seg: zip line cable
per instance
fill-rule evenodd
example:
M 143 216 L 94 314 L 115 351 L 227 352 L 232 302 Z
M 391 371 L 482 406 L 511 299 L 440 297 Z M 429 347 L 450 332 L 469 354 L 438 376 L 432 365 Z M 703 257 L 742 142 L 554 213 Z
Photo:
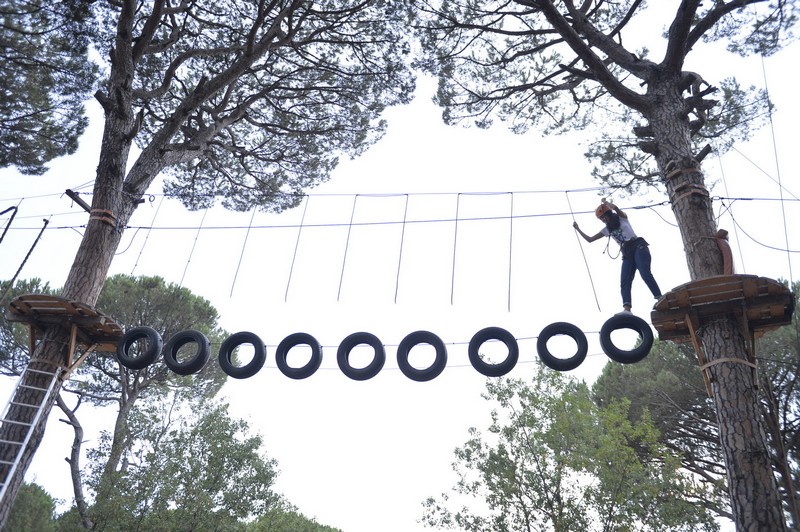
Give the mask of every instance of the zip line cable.
M 598 311 L 602 312 L 597 294 L 587 259 L 582 245 L 580 235 L 575 231 L 574 231 L 586 268 L 596 303 Z M 575 216 L 574 216 L 568 192 L 565 192 L 565 196 L 571 213 L 573 222 L 576 222 Z

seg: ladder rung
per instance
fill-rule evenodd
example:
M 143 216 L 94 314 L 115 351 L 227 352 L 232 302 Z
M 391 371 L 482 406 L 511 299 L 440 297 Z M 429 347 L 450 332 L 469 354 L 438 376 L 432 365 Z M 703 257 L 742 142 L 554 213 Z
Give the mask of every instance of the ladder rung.
M 0 440 L 0 444 L 15 445 L 22 445 L 22 442 L 18 442 L 7 440 Z
M 42 374 L 49 375 L 53 376 L 56 375 L 56 372 L 49 372 L 42 370 L 33 369 L 29 368 L 25 368 L 25 372 L 30 372 Z
M 30 404 L 18 402 L 13 402 L 13 400 L 10 404 L 18 406 L 36 408 L 40 408 L 40 405 L 36 404 Z
M 2 419 L 0 422 L 13 424 L 25 426 L 32 426 L 32 424 L 30 423 L 20 422 L 6 419 Z
M 35 386 L 20 384 L 19 383 L 19 387 L 22 388 L 32 389 L 42 391 L 46 391 L 49 389 Z

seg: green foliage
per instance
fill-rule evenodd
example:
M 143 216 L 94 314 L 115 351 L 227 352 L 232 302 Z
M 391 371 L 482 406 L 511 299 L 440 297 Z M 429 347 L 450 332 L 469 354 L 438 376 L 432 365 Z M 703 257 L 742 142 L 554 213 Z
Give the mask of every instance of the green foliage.
M 736 142 L 747 139 L 766 119 L 769 104 L 765 91 L 741 89 L 735 79 L 703 80 L 697 74 L 681 70 L 691 52 L 706 42 L 724 40 L 732 53 L 770 55 L 793 40 L 792 31 L 798 20 L 798 2 L 749 0 L 741 2 L 682 2 L 673 8 L 657 5 L 657 10 L 674 9 L 674 19 L 664 18 L 665 33 L 648 35 L 650 48 L 664 48 L 665 56 L 651 59 L 649 49 L 626 49 L 625 43 L 642 41 L 637 34 L 639 15 L 657 4 L 629 1 L 574 4 L 549 0 L 518 2 L 458 0 L 428 0 L 420 2 L 416 27 L 423 49 L 415 65 L 440 79 L 435 101 L 442 108 L 445 122 L 489 127 L 498 119 L 519 134 L 535 126 L 546 133 L 583 129 L 593 124 L 600 139 L 585 154 L 596 163 L 593 175 L 605 184 L 635 193 L 640 185 L 659 185 L 660 170 L 652 155 L 665 153 L 664 125 L 657 124 L 671 117 L 680 121 L 691 138 L 671 141 L 676 144 L 689 141 L 695 154 L 711 139 L 720 154 Z
M 42 294 L 55 295 L 55 291 L 49 287 L 49 283 L 43 283 L 41 279 L 36 278 L 28 280 L 19 280 L 9 289 L 9 281 L 0 282 L 0 290 L 5 296 L 0 302 L 3 310 L 0 314 L 0 374 L 11 376 L 19 376 L 27 365 L 29 358 L 29 335 L 27 326 L 20 323 L 8 322 L 5 310 L 10 302 L 18 296 L 26 294 Z
M 616 401 L 602 408 L 595 406 L 586 385 L 566 378 L 557 373 L 540 369 L 530 384 L 516 379 L 487 382 L 486 398 L 499 405 L 492 415 L 492 423 L 486 435 L 473 428 L 468 441 L 456 450 L 454 468 L 458 476 L 453 499 L 445 493 L 439 499 L 429 498 L 425 503 L 424 522 L 429 526 L 472 531 L 552 530 L 561 531 L 584 530 L 717 530 L 716 526 L 705 509 L 676 497 L 690 482 L 679 470 L 679 463 L 658 440 L 658 432 L 645 410 L 633 423 L 628 417 L 630 405 L 627 401 Z
M 409 102 L 416 82 L 407 63 L 411 47 L 408 39 L 409 12 L 405 2 L 382 0 L 356 3 L 345 0 L 327 0 L 316 2 L 269 2 L 217 0 L 183 3 L 163 12 L 152 12 L 148 3 L 139 3 L 141 9 L 132 17 L 113 2 L 102 3 L 106 20 L 130 23 L 130 33 L 124 36 L 135 50 L 130 65 L 113 64 L 133 80 L 131 111 L 141 109 L 141 127 L 135 140 L 143 150 L 142 165 L 159 164 L 159 169 L 132 167 L 130 180 L 150 179 L 162 170 L 169 175 L 164 191 L 178 197 L 192 210 L 209 206 L 220 196 L 226 209 L 249 210 L 255 206 L 275 212 L 299 204 L 303 190 L 327 179 L 341 155 L 356 157 L 383 135 L 387 124 L 379 116 L 387 106 Z M 102 52 L 114 60 L 119 50 L 115 24 L 103 28 Z M 117 104 L 109 96 L 100 98 L 109 107 Z M 165 154 L 151 159 L 153 149 Z M 113 86 L 103 90 L 113 96 Z
M 694 350 L 689 345 L 677 345 L 671 342 L 656 342 L 648 357 L 635 365 L 610 364 L 606 366 L 592 388 L 594 400 L 602 407 L 623 397 L 632 403 L 628 416 L 631 423 L 645 411 L 649 412 L 659 432 L 659 442 L 670 450 L 672 455 L 680 459 L 681 466 L 706 486 L 701 494 L 692 489 L 681 495 L 684 500 L 704 505 L 719 516 L 730 518 L 726 471 L 720 443 L 715 407 L 707 392 Z M 761 407 L 768 433 L 773 468 L 783 487 L 782 492 L 787 511 L 791 515 L 790 494 L 800 479 L 800 383 L 797 370 L 797 361 L 800 356 L 800 319 L 795 312 L 792 324 L 766 334 L 756 344 L 759 373 L 761 380 L 758 390 Z M 800 291 L 800 282 L 793 285 L 796 298 Z
M 105 495 L 88 510 L 97 530 L 156 530 L 185 531 L 242 530 L 244 520 L 266 514 L 283 504 L 280 497 L 271 490 L 277 473 L 275 461 L 263 457 L 261 450 L 262 438 L 251 434 L 245 421 L 230 418 L 226 405 L 203 403 L 192 407 L 193 415 L 177 406 L 174 411 L 167 405 L 138 410 L 129 421 L 132 431 L 137 434 L 137 448 L 121 470 L 117 471 L 111 489 L 104 485 Z M 100 446 L 89 453 L 93 461 L 90 486 L 97 491 L 104 480 L 101 464 L 110 447 L 110 436 L 107 432 L 101 440 Z
M 16 166 L 21 173 L 36 175 L 44 173 L 46 163 L 56 157 L 72 153 L 77 149 L 78 139 L 87 126 L 87 119 L 84 115 L 84 103 L 91 92 L 98 69 L 88 58 L 89 43 L 93 28 L 92 2 L 81 0 L 12 0 L 2 2 L 0 9 L 0 41 L 3 45 L 0 52 L 0 167 Z
M 55 532 L 56 528 L 54 520 L 56 502 L 40 485 L 25 482 L 20 488 L 7 521 L 5 529 L 10 531 Z
M 218 326 L 218 313 L 209 301 L 174 283 L 166 283 L 162 277 L 141 276 L 137 277 L 119 274 L 107 279 L 97 304 L 97 308 L 110 316 L 126 329 L 142 325 L 153 327 L 161 335 L 165 342 L 177 332 L 188 329 L 194 329 L 204 333 L 214 343 L 219 344 L 227 333 Z M 87 400 L 95 404 L 105 404 L 111 401 L 117 401 L 123 388 L 128 388 L 123 395 L 135 398 L 144 398 L 176 392 L 192 397 L 213 397 L 226 381 L 226 376 L 219 366 L 215 357 L 211 357 L 208 364 L 196 375 L 182 377 L 171 371 L 160 361 L 142 370 L 131 371 L 118 364 L 113 353 L 90 357 L 77 373 L 81 377 L 76 384 L 79 390 L 87 394 Z M 189 352 L 188 357 L 193 351 L 193 345 L 187 345 L 180 353 Z
M 314 518 L 308 518 L 290 507 L 286 508 L 278 508 L 271 510 L 254 521 L 245 525 L 244 532 L 341 532 L 341 530 L 336 528 L 319 524 Z

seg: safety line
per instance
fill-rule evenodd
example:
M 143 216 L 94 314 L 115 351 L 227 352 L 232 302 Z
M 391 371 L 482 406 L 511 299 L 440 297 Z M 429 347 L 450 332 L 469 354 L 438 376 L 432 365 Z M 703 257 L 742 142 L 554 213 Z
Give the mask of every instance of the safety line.
M 131 275 L 133 275 L 136 268 L 141 257 L 150 235 L 152 231 L 152 226 L 153 226 L 163 204 L 164 198 L 162 197 L 157 208 L 155 213 L 151 221 L 151 227 L 147 231 L 144 241 L 141 248 L 134 265 L 131 271 Z
M 513 222 L 514 218 L 513 214 L 514 204 L 514 193 L 509 191 L 510 199 L 509 235 L 509 248 L 508 271 L 507 303 L 507 311 L 511 312 L 511 298 L 512 276 L 512 260 L 513 256 L 512 252 L 513 238 Z
M 354 216 L 356 208 L 356 203 L 359 196 L 357 193 L 354 197 L 352 206 L 350 222 L 348 226 L 348 230 L 344 253 L 340 275 L 339 286 L 337 294 L 337 302 L 339 301 L 343 282 L 343 279 L 348 252 L 351 233 L 352 231 Z
M 243 258 L 246 246 L 249 236 L 252 225 L 253 220 L 257 211 L 257 207 L 253 207 L 253 209 L 250 220 L 241 249 L 240 256 L 235 273 L 231 286 L 230 297 L 234 296 L 233 295 L 234 287 L 236 282 Z
M 599 301 L 593 280 L 589 266 L 581 241 L 580 235 L 575 231 L 574 231 L 586 268 L 598 310 L 601 311 Z M 568 192 L 565 192 L 565 196 L 572 216 L 573 222 L 576 222 L 575 217 L 572 210 L 571 202 L 569 198 Z
M 12 206 L 0 212 L 0 216 L 8 212 L 14 210 L 10 217 L 5 227 L 3 232 L 0 236 L 0 243 L 2 242 L 10 226 L 18 212 L 18 206 Z
M 456 221 L 452 218 L 429 218 L 424 219 L 372 221 L 353 223 L 329 223 L 307 224 L 303 228 L 327 228 L 349 226 L 370 226 L 406 224 L 447 223 Z M 513 217 L 517 219 L 530 219 L 593 213 L 593 209 L 585 211 L 518 214 Z M 712 196 L 712 200 L 772 201 L 795 202 L 800 202 L 800 199 L 789 199 L 750 197 L 734 197 Z M 198 226 L 164 226 L 160 227 L 143 225 L 127 225 L 124 229 L 144 229 L 178 231 L 185 230 L 197 230 Z M 458 222 L 474 222 L 504 220 L 509 216 L 487 216 L 465 217 L 459 218 Z M 299 226 L 295 224 L 267 224 L 263 225 L 253 225 L 251 229 L 294 229 Z M 626 207 L 626 210 L 643 209 L 652 209 L 667 205 L 668 201 L 661 201 L 642 205 Z M 209 226 L 201 228 L 205 230 L 225 230 L 246 229 L 244 225 L 231 225 L 229 226 Z M 85 224 L 51 226 L 50 230 L 61 229 L 73 229 L 85 227 Z M 39 227 L 12 227 L 9 231 L 35 230 Z M 16 219 L 31 218 L 35 216 L 20 216 Z M 664 220 L 671 225 L 676 225 Z
M 298 249 L 305 218 L 310 200 L 310 196 L 306 196 L 303 212 L 298 230 L 294 251 L 291 263 L 285 291 L 284 303 L 288 300 L 288 294 L 291 281 L 295 264 Z
M 457 245 L 458 227 L 459 216 L 460 200 L 461 194 L 459 193 L 456 197 L 456 208 L 454 230 L 453 251 L 453 255 L 451 273 L 451 287 L 450 302 L 453 306 L 454 298 L 454 284 L 455 278 L 456 256 Z
M 201 219 L 200 225 L 197 229 L 194 241 L 183 272 L 179 286 L 182 287 L 184 279 L 186 274 L 197 243 L 202 226 L 208 211 L 208 208 L 206 208 Z
M 405 196 L 405 203 L 402 226 L 399 253 L 398 258 L 398 262 L 396 274 L 396 282 L 394 298 L 394 302 L 396 305 L 398 296 L 399 286 L 399 281 L 403 251 L 404 247 L 404 243 L 406 224 L 409 200 L 409 196 L 407 193 Z
M 773 118 L 772 107 L 768 104 L 768 116 L 770 127 L 771 137 L 775 162 L 776 172 L 780 194 L 780 197 L 783 201 L 783 189 L 776 140 Z M 785 243 L 787 250 L 787 259 L 789 274 L 789 279 L 794 279 L 793 275 L 791 255 L 789 253 L 789 243 L 787 222 L 785 209 L 785 205 L 781 200 L 781 205 Z M 767 99 L 769 102 L 769 89 L 767 79 L 764 57 L 762 55 L 761 59 L 762 71 Z
M 741 241 L 739 235 L 739 229 L 738 225 L 733 218 L 732 203 L 730 206 L 726 205 L 724 200 L 721 200 L 721 205 L 725 207 L 727 212 L 728 212 L 733 223 L 733 228 L 736 239 L 736 243 L 742 272 L 746 273 L 747 271 L 744 258 Z M 719 150 L 714 150 L 718 153 L 717 158 L 722 176 L 723 185 L 727 195 L 729 194 L 725 171 L 723 166 L 721 157 L 719 155 Z
M 9 282 L 8 280 L 8 285 L 0 297 L 0 303 L 4 300 L 7 294 L 13 286 L 17 278 L 33 251 L 36 246 L 39 242 L 49 222 L 48 218 L 43 220 L 43 225 L 38 235 L 23 260 L 18 269 Z

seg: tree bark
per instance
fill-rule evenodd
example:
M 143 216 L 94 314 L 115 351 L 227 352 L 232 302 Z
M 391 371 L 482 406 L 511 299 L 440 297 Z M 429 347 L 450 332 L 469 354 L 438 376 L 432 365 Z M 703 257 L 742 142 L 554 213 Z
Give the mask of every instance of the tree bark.
M 105 112 L 104 131 L 93 193 L 92 210 L 80 245 L 63 288 L 62 296 L 94 307 L 101 291 L 124 228 L 138 204 L 138 200 L 153 178 L 143 180 L 140 185 L 144 190 L 124 190 L 125 173 L 136 123 L 130 98 L 133 66 L 124 62 L 113 69 L 109 84 L 113 99 L 99 96 Z M 28 443 L 20 454 L 18 465 L 12 478 L 7 478 L 8 467 L 0 467 L 0 481 L 8 483 L 0 507 L 0 530 L 4 526 L 25 474 L 43 437 L 47 420 L 63 383 L 61 375 L 52 393 L 48 395 L 37 390 L 18 386 L 13 395 L 13 402 L 40 405 L 42 409 L 41 421 L 33 429 Z M 64 367 L 68 358 L 69 334 L 65 328 L 53 325 L 45 331 L 31 355 L 29 367 L 52 371 L 57 367 Z M 0 441 L 22 442 L 25 436 L 25 427 L 5 422 L 0 429 Z M 33 408 L 16 406 L 9 409 L 6 419 L 13 421 L 31 422 L 35 413 Z M 2 443 L 0 447 L 0 460 L 12 460 L 16 457 L 18 446 Z M 27 373 L 23 384 L 42 387 L 47 376 Z
M 755 371 L 750 367 L 744 339 L 732 308 L 730 313 L 700 326 L 697 331 L 707 363 L 712 363 L 719 358 L 732 358 L 742 363 L 723 362 L 709 366 L 722 450 L 725 461 L 733 517 L 738 531 L 776 531 L 787 530 L 781 500 L 769 456 L 768 445 L 756 391 Z M 666 79 L 649 84 L 648 92 L 655 103 L 648 117 L 657 147 L 656 156 L 681 234 L 691 280 L 696 280 L 724 273 L 724 260 L 715 239 L 717 230 L 710 199 L 699 162 L 693 156 L 689 123 L 686 117 L 686 105 L 681 95 L 678 81 Z
M 73 443 L 71 449 L 70 457 L 66 459 L 69 465 L 70 470 L 76 509 L 81 519 L 82 526 L 87 530 L 91 530 L 93 524 L 88 515 L 86 502 L 83 491 L 80 467 L 80 455 L 82 447 L 84 431 L 75 413 L 80 404 L 80 399 L 74 410 L 69 408 L 63 398 L 59 395 L 56 401 L 57 405 L 67 417 L 67 420 L 61 420 L 73 427 L 74 434 Z

